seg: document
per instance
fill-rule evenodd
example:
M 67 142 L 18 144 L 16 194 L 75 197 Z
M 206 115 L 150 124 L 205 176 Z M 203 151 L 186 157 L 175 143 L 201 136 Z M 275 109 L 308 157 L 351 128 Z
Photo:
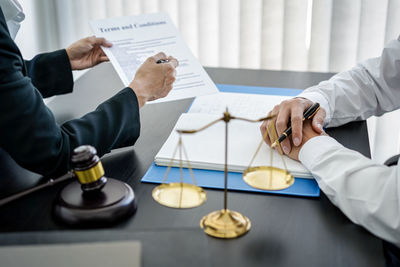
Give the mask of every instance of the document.
M 285 96 L 274 96 L 249 94 L 221 93 L 214 96 L 216 97 L 206 96 L 198 97 L 193 103 L 188 113 L 182 114 L 173 130 L 165 143 L 155 157 L 155 164 L 163 166 L 168 166 L 172 160 L 172 166 L 179 167 L 179 153 L 172 157 L 179 140 L 179 135 L 175 129 L 195 130 L 200 128 L 221 117 L 226 105 L 232 111 L 231 115 L 255 119 L 262 117 L 276 105 L 286 98 L 290 98 Z M 225 123 L 222 120 L 214 125 L 200 132 L 192 134 L 182 134 L 182 141 L 187 153 L 188 160 L 182 152 L 182 162 L 184 167 L 189 167 L 189 163 L 192 168 L 216 170 L 223 171 L 225 159 L 224 155 L 225 143 Z M 232 172 L 242 172 L 249 167 L 250 162 L 262 138 L 259 128 L 262 122 L 254 123 L 238 120 L 230 120 L 228 127 L 228 170 Z M 272 165 L 271 162 L 271 149 L 263 142 L 262 146 L 255 159 L 252 166 L 267 166 L 271 165 L 285 170 L 285 166 L 279 153 L 273 149 Z M 295 177 L 306 178 L 313 178 L 310 172 L 300 163 L 291 159 L 287 156 L 283 156 L 288 169 Z
M 125 86 L 128 86 L 133 79 L 137 70 L 140 66 L 147 58 L 160 52 L 164 52 L 168 56 L 170 55 L 176 58 L 179 62 L 176 79 L 172 90 L 167 97 L 154 101 L 148 103 L 162 102 L 215 93 L 219 91 L 203 68 L 184 42 L 177 29 L 167 14 L 163 13 L 149 14 L 135 16 L 121 17 L 98 20 L 94 20 L 90 22 L 92 29 L 97 37 L 104 37 L 114 45 L 110 48 L 102 48 L 108 57 Z
M 251 119 L 257 119 L 268 115 L 268 112 L 272 110 L 276 104 L 280 103 L 284 100 L 292 98 L 291 96 L 268 95 L 237 93 L 229 93 L 221 92 L 216 94 L 197 97 L 192 104 L 188 113 L 196 113 L 222 115 L 228 107 L 229 112 L 234 116 L 239 116 Z

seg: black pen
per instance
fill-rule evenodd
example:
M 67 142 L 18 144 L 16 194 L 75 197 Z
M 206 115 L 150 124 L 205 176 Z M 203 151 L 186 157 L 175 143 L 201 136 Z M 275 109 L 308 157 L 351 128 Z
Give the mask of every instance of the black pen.
M 315 103 L 307 109 L 303 114 L 303 121 L 311 118 L 316 114 L 320 107 L 320 105 L 319 103 Z M 277 146 L 279 144 L 285 139 L 292 133 L 292 128 L 289 121 L 288 126 L 288 127 L 282 134 L 271 146 L 271 148 L 273 148 Z
M 164 63 L 168 63 L 170 61 L 167 59 L 161 59 L 156 62 L 158 64 Z

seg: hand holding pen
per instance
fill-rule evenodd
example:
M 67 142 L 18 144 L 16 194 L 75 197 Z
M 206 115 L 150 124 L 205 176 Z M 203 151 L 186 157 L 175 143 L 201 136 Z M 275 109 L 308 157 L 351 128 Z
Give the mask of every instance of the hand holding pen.
M 320 104 L 319 103 L 315 103 L 311 106 L 304 112 L 302 121 L 303 120 L 310 119 L 317 113 L 320 108 Z M 292 129 L 290 121 L 288 124 L 288 128 L 281 134 L 281 136 L 271 144 L 271 148 L 274 148 L 290 135 L 292 134 Z
M 136 72 L 133 80 L 129 86 L 135 93 L 139 107 L 142 107 L 146 102 L 155 100 L 167 96 L 173 87 L 173 84 L 176 78 L 176 68 L 179 64 L 177 59 L 162 52 L 157 54 L 146 59 Z
M 279 152 L 288 155 L 292 149 L 299 147 L 303 142 L 304 132 L 303 132 L 305 124 L 303 120 L 304 111 L 314 104 L 311 100 L 301 97 L 297 97 L 283 101 L 277 105 L 270 111 L 269 115 L 273 114 L 276 115 L 276 119 L 265 121 L 260 127 L 261 134 L 265 139 L 265 141 L 269 146 L 278 138 L 277 133 L 281 134 L 288 128 L 288 123 L 289 121 L 292 129 L 292 135 L 290 139 L 288 138 L 284 139 L 277 148 L 278 148 Z M 326 112 L 324 106 L 322 106 L 315 114 L 309 122 L 310 125 L 316 134 L 323 134 L 324 132 L 322 127 L 324 124 L 326 116 Z M 266 137 L 266 131 L 268 135 Z

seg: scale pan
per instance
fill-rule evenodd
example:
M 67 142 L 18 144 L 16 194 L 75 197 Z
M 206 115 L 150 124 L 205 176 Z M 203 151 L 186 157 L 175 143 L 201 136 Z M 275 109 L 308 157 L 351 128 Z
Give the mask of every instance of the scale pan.
M 170 183 L 168 184 L 162 184 L 153 189 L 152 194 L 154 200 L 160 204 L 172 208 L 193 208 L 201 205 L 205 202 L 206 198 L 206 192 L 200 187 L 192 184 L 184 183 Z
M 243 174 L 243 178 L 246 183 L 253 187 L 258 189 L 269 190 L 280 190 L 285 189 L 289 187 L 294 183 L 294 176 L 285 170 L 278 168 L 270 166 L 257 166 L 255 167 L 250 167 L 245 170 Z

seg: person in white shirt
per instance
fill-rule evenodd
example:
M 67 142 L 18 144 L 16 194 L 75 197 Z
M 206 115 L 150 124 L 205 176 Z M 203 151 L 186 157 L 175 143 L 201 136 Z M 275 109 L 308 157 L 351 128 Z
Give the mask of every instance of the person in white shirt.
M 263 137 L 269 123 L 275 123 L 276 129 L 279 135 L 286 129 L 289 119 L 292 126 L 292 136 L 280 144 L 284 152 L 290 157 L 300 161 L 313 174 L 321 189 L 326 195 L 351 221 L 364 227 L 378 237 L 395 245 L 399 253 L 400 245 L 400 164 L 390 167 L 379 164 L 355 151 L 346 148 L 330 137 L 323 131 L 323 127 L 333 127 L 357 120 L 364 120 L 373 115 L 378 116 L 400 108 L 400 37 L 386 45 L 380 57 L 367 60 L 347 71 L 342 72 L 334 76 L 329 80 L 307 89 L 297 97 L 283 102 L 275 107 L 270 113 L 278 116 L 272 121 L 266 122 L 261 125 L 261 132 Z M 303 111 L 315 102 L 320 103 L 321 108 L 311 121 L 306 121 L 303 126 L 302 117 Z M 268 137 L 266 143 L 271 144 Z

